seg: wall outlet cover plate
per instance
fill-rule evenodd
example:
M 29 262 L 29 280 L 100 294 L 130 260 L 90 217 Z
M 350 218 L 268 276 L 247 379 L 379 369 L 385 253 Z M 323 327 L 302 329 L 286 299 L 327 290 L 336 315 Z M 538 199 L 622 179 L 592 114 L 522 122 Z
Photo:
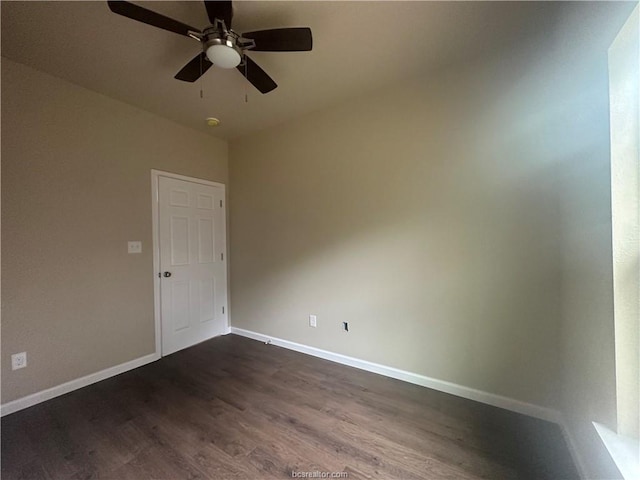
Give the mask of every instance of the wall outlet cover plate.
M 141 253 L 142 251 L 142 242 L 140 241 L 129 241 L 128 244 L 128 253 L 130 254 Z
M 12 370 L 16 370 L 21 368 L 25 368 L 27 365 L 27 356 L 26 352 L 23 352 L 11 355 L 12 369 Z

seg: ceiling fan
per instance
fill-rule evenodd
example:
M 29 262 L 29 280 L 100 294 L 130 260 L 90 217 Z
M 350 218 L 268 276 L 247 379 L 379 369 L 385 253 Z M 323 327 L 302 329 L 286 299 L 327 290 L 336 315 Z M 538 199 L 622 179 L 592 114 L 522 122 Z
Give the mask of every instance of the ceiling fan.
M 107 1 L 110 11 L 134 20 L 201 41 L 202 51 L 182 68 L 175 76 L 176 79 L 193 83 L 213 65 L 223 68 L 235 68 L 264 95 L 277 87 L 272 78 L 246 54 L 247 50 L 270 52 L 310 51 L 312 47 L 312 35 L 309 27 L 284 28 L 254 31 L 240 34 L 231 29 L 233 13 L 231 1 L 204 0 L 206 11 L 211 24 L 202 31 L 178 21 L 126 1 Z

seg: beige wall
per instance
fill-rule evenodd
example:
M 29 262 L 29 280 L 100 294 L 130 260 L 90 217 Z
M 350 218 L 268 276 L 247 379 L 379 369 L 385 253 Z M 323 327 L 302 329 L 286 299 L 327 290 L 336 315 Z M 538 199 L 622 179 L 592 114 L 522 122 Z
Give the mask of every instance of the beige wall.
M 538 66 L 537 50 L 524 47 L 492 61 L 483 61 L 433 77 L 396 85 L 378 93 L 230 143 L 232 325 L 547 407 L 557 406 L 559 371 L 560 273 L 559 187 L 555 178 L 555 155 L 547 122 L 557 98 L 552 84 Z M 307 315 L 318 314 L 318 328 L 309 328 Z M 351 333 L 341 333 L 341 321 L 349 321 Z
M 563 4 L 559 16 L 540 28 L 541 37 L 497 53 L 496 60 L 485 59 L 418 81 L 408 81 L 375 94 L 230 142 L 232 325 L 395 367 L 560 410 L 589 478 L 613 478 L 618 474 L 590 422 L 599 421 L 615 428 L 615 391 L 607 63 L 606 50 L 634 3 L 585 2 Z M 307 327 L 309 313 L 318 314 L 318 329 Z M 351 333 L 341 333 L 340 322 L 350 321 Z
M 2 63 L 2 284 L 2 403 L 154 352 L 153 290 L 150 173 L 151 168 L 227 183 L 227 148 L 226 143 L 3 58 Z M 22 351 L 28 352 L 28 368 L 11 372 L 9 355 Z M 142 240 L 142 255 L 127 255 L 127 240 Z

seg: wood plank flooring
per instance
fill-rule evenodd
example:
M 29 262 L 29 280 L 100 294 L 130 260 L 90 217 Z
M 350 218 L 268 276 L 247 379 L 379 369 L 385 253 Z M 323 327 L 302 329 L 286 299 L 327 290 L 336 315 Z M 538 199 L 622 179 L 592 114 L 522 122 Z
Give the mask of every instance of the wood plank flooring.
M 259 479 L 292 478 L 293 472 L 344 472 L 342 479 L 574 479 L 578 477 L 558 427 L 553 424 L 237 336 L 227 335 L 198 345 L 148 365 L 2 418 L 1 427 L 1 471 L 3 479 L 225 479 Z

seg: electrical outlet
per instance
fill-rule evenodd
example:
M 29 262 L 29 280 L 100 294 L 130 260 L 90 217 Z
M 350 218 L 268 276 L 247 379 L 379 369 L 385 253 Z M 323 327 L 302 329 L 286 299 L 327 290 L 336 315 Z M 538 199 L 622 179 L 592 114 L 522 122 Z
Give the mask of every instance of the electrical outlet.
M 342 322 L 342 328 L 344 332 L 349 332 L 349 326 L 348 322 Z
M 128 253 L 131 254 L 141 253 L 142 251 L 142 242 L 140 241 L 129 241 L 128 244 Z
M 27 353 L 25 352 L 15 354 L 11 355 L 12 366 L 12 370 L 16 370 L 21 368 L 25 368 L 27 365 Z
M 317 316 L 315 315 L 309 315 L 309 326 L 314 328 L 317 327 Z

